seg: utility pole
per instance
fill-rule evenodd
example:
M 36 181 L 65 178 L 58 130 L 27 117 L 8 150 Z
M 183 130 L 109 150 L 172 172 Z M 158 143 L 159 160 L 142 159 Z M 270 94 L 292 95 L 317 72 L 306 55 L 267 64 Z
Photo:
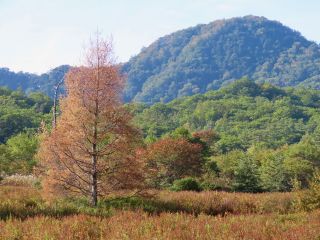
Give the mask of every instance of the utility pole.
M 52 127 L 55 128 L 56 128 L 57 111 L 57 106 L 58 96 L 58 92 L 60 87 L 63 82 L 63 77 L 54 87 L 54 91 L 53 108 L 53 116 Z

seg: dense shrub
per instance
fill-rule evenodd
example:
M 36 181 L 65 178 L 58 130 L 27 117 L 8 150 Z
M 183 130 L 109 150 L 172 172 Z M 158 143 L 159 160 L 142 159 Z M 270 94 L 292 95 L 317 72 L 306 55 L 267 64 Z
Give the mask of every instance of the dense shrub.
M 202 189 L 198 181 L 195 179 L 191 177 L 186 177 L 188 178 L 185 178 L 177 180 L 174 181 L 172 186 L 171 189 L 171 190 L 176 191 L 193 191 L 200 192 Z

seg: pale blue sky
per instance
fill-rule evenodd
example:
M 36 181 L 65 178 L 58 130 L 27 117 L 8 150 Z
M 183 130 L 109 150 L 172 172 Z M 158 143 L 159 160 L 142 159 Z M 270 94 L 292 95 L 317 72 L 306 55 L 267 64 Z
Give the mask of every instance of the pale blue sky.
M 70 64 L 75 65 L 79 64 L 81 52 L 85 43 L 98 27 L 105 36 L 113 35 L 115 51 L 119 61 L 125 61 L 139 52 L 142 47 L 147 46 L 159 37 L 177 30 L 203 23 L 208 23 L 217 19 L 248 15 L 264 16 L 273 20 L 278 20 L 286 25 L 299 31 L 310 40 L 320 43 L 320 0 L 175 0 L 33 0 L 0 0 L 0 67 L 8 67 L 15 71 L 27 71 L 41 73 L 62 64 Z

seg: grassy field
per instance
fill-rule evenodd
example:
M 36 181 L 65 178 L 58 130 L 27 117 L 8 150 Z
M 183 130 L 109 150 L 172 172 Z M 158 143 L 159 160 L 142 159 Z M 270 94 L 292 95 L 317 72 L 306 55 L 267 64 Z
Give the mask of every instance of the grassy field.
M 48 204 L 41 197 L 39 190 L 29 186 L 0 186 L 0 239 L 320 239 L 320 211 L 307 212 L 300 212 L 296 205 L 296 193 L 275 193 L 253 194 L 217 192 L 203 192 L 199 193 L 187 192 L 160 192 L 152 199 L 135 198 L 127 199 L 106 199 L 100 202 L 98 208 L 91 208 L 84 199 L 64 199 Z
M 14 219 L 0 222 L 1 239 L 92 239 L 200 239 L 290 239 L 319 239 L 320 233 L 320 212 L 315 212 L 311 214 L 299 213 L 300 214 L 280 215 L 269 214 L 265 215 L 247 215 L 219 217 L 213 217 L 201 214 L 197 217 L 191 215 L 180 213 L 163 213 L 159 215 L 151 215 L 141 212 L 133 212 L 121 211 L 108 218 L 102 218 L 85 215 L 70 216 L 59 219 L 50 217 L 40 216 L 26 219 L 25 221 Z

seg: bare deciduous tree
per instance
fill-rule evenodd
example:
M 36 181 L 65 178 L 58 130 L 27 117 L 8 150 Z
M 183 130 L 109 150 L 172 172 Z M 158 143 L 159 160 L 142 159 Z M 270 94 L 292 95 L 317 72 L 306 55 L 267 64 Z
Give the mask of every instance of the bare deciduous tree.
M 86 55 L 86 65 L 71 69 L 68 73 L 65 80 L 67 96 L 61 99 L 61 115 L 58 119 L 58 123 L 51 133 L 47 133 L 43 138 L 38 154 L 41 164 L 44 168 L 44 188 L 52 192 L 71 194 L 82 194 L 89 197 L 93 206 L 97 205 L 98 196 L 104 196 L 117 190 L 138 190 L 141 186 L 142 178 L 142 164 L 135 156 L 135 150 L 139 137 L 139 131 L 130 124 L 131 116 L 124 108 L 120 101 L 120 97 L 123 85 L 123 80 L 112 58 L 112 48 L 110 43 L 100 39 L 98 34 L 96 40 L 92 41 Z

